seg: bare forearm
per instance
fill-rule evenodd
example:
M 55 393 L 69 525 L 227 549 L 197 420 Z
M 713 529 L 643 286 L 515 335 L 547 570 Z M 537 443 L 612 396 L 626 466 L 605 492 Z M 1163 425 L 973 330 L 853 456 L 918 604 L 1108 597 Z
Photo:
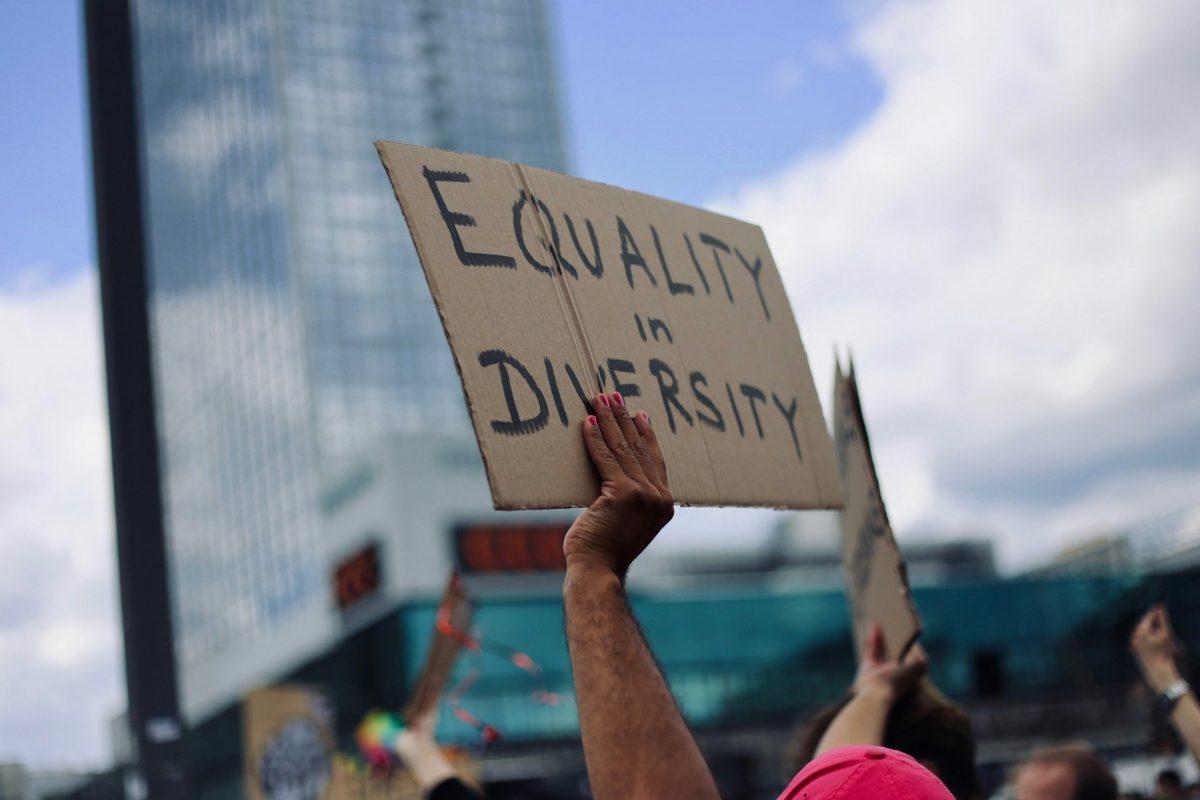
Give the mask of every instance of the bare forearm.
M 717 792 L 709 771 L 632 616 L 619 580 L 613 573 L 601 567 L 572 564 L 568 569 L 564 591 L 567 637 L 574 674 L 583 746 L 593 793 L 598 800 L 679 797 L 718 798 Z
M 1179 699 L 1170 715 L 1170 721 L 1196 760 L 1200 764 L 1200 706 L 1197 702 L 1194 688 Z M 1145 679 L 1150 688 L 1156 695 L 1162 693 L 1182 679 L 1182 675 L 1174 657 L 1148 656 L 1139 662 Z
M 423 792 L 427 792 L 449 778 L 456 776 L 456 771 L 433 740 L 425 740 L 418 737 L 412 737 L 401 741 L 398 752 L 416 782 Z
M 879 745 L 883 743 L 887 719 L 891 706 L 891 699 L 885 691 L 871 690 L 858 693 L 842 708 L 828 728 L 819 743 L 814 757 L 842 746 L 853 745 Z
M 1171 721 L 1196 761 L 1200 764 L 1200 706 L 1197 702 L 1194 690 L 1180 698 L 1171 714 Z

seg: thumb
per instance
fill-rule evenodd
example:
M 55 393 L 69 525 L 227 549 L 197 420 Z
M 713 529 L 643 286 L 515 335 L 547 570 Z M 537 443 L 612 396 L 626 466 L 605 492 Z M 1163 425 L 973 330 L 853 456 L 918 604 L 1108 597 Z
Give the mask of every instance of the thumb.
M 899 682 L 904 686 L 912 686 L 928 673 L 929 661 L 923 650 L 915 650 L 910 652 L 899 669 L 898 674 Z

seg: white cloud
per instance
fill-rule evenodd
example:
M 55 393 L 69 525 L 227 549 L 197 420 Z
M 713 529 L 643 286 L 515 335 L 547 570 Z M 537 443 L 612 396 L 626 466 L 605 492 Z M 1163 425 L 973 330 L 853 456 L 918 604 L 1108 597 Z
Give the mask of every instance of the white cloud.
M 98 765 L 105 759 L 104 719 L 123 704 L 114 569 L 114 545 L 96 281 L 90 269 L 60 283 L 36 277 L 44 272 L 31 268 L 13 287 L 0 289 L 0 441 L 4 442 L 0 465 L 0 535 L 4 556 L 0 560 L 0 682 L 5 700 L 0 706 L 0 759 L 16 758 L 39 766 Z
M 1200 50 L 1194 45 L 1200 6 L 1187 2 L 1072 4 L 1022 0 L 964 3 L 919 1 L 886 3 L 862 18 L 850 49 L 877 71 L 885 96 L 871 118 L 845 141 L 717 204 L 724 211 L 763 223 L 791 295 L 824 399 L 828 398 L 832 343 L 853 344 L 887 498 L 901 529 L 968 526 L 1002 533 L 1002 551 L 1011 565 L 1048 552 L 1083 526 L 1120 524 L 1200 500 L 1200 352 L 1193 333 L 1200 310 L 1200 88 Z

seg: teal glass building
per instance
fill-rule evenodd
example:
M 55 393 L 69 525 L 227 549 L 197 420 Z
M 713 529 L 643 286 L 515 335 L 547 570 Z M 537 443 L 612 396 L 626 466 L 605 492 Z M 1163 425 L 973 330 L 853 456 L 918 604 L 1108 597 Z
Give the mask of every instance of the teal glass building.
M 1004 780 L 1007 768 L 1035 742 L 1086 740 L 1110 754 L 1141 750 L 1154 723 L 1151 696 L 1138 692 L 1142 682 L 1128 649 L 1129 630 L 1153 602 L 1165 602 L 1190 654 L 1200 648 L 1200 601 L 1193 589 L 1200 572 L 1188 571 L 955 582 L 914 590 L 935 685 L 972 714 L 985 786 L 991 790 Z M 728 797 L 775 798 L 788 779 L 787 741 L 817 710 L 842 698 L 856 670 L 845 597 L 841 591 L 712 586 L 695 592 L 644 593 L 630 599 L 680 706 Z M 578 728 L 559 597 L 479 597 L 474 620 L 476 633 L 496 644 L 495 652 L 460 657 L 451 682 L 472 677 L 461 706 L 499 730 L 503 739 L 487 748 L 489 797 L 584 798 Z M 328 653 L 292 670 L 286 680 L 321 687 L 337 707 L 340 750 L 354 753 L 354 726 L 372 708 L 401 708 L 423 664 L 436 614 L 435 601 L 409 603 Z M 189 742 L 190 760 L 211 779 L 200 787 L 203 797 L 226 797 L 240 779 L 239 711 L 233 706 L 200 726 Z M 444 702 L 437 737 L 485 753 L 478 730 L 454 717 Z M 506 647 L 528 654 L 545 673 L 538 682 L 502 656 Z M 545 706 L 531 696 L 540 687 L 561 695 L 560 703 Z M 1200 667 L 1192 655 L 1191 675 Z

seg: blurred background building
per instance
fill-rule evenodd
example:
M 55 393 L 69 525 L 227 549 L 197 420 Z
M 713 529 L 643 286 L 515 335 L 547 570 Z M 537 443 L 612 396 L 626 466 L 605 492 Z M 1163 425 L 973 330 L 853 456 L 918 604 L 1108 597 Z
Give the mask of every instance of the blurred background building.
M 493 156 L 559 170 L 568 167 L 547 11 L 541 0 L 299 0 L 295 2 L 130 0 L 108 7 L 87 3 L 101 274 L 113 286 L 144 270 L 145 296 L 123 289 L 104 294 L 111 408 L 123 412 L 112 385 L 130 382 L 113 367 L 130 347 L 111 322 L 129 316 L 130 304 L 145 304 L 150 371 L 179 702 L 184 724 L 194 724 L 300 660 L 335 644 L 343 629 L 335 588 L 338 561 L 354 551 L 375 549 L 380 587 L 391 598 L 437 591 L 452 563 L 454 516 L 491 513 L 451 357 L 401 215 L 372 143 L 384 138 Z M 410 459 L 386 475 L 420 476 L 424 514 L 391 518 L 388 530 L 326 527 L 325 509 L 355 476 L 397 459 Z M 103 256 L 118 219 L 134 219 L 145 262 Z M 132 619 L 132 609 L 159 600 L 123 566 L 126 634 L 149 627 Z M 113 435 L 116 480 L 137 473 L 139 456 Z M 131 166 L 141 182 L 124 192 L 101 173 Z M 130 62 L 131 101 L 121 102 L 121 62 Z M 179 726 L 167 712 L 156 735 L 175 740 Z M 136 165 L 121 164 L 129 141 L 136 145 Z M 142 487 L 128 478 L 117 494 L 137 495 Z M 153 526 L 125 524 L 144 540 Z M 113 21 L 117 7 L 127 8 L 128 24 Z
M 140 303 L 150 347 L 147 365 L 162 486 L 162 515 L 184 751 L 195 798 L 242 796 L 241 697 L 259 684 L 287 681 L 325 686 L 335 704 L 340 747 L 353 750 L 352 727 L 372 707 L 399 708 L 422 663 L 440 587 L 452 565 L 463 570 L 479 600 L 478 621 L 487 635 L 530 654 L 566 701 L 552 708 L 530 702 L 531 679 L 502 659 L 475 659 L 480 676 L 467 701 L 474 713 L 501 728 L 506 741 L 488 751 L 483 766 L 491 797 L 585 797 L 554 564 L 537 561 L 538 543 L 561 541 L 569 516 L 494 514 L 450 355 L 404 223 L 371 142 L 383 138 L 489 155 L 561 170 L 568 169 L 547 7 L 539 0 L 214 0 L 202 3 L 127 0 L 132 110 L 119 120 L 93 96 L 93 136 L 116 124 L 135 143 L 139 196 L 98 190 L 98 222 L 132 211 L 145 264 L 100 260 L 110 283 L 144 267 L 147 292 L 104 295 L 111 398 L 114 359 L 129 347 L 107 324 Z M 1029 576 L 1000 578 L 990 542 L 972 535 L 902 540 L 939 686 L 970 707 L 980 733 L 982 758 L 993 779 L 1032 742 L 1086 735 L 1111 754 L 1127 752 L 1160 730 L 1128 660 L 1116 660 L 1135 615 L 1153 600 L 1168 599 L 1185 639 L 1200 637 L 1200 608 L 1191 591 L 1200 562 L 1200 516 L 1193 510 L 1089 543 Z M 761 548 L 650 556 L 630 576 L 637 611 L 728 798 L 774 797 L 783 775 L 788 735 L 797 720 L 838 697 L 853 672 L 835 514 L 790 514 Z M 166 719 L 130 735 L 132 713 L 111 724 L 116 765 L 136 762 L 140 742 L 181 735 Z M 76 791 L 74 797 L 138 795 L 119 768 Z M 133 608 L 160 600 L 122 567 L 127 637 Z M 450 740 L 473 745 L 476 731 L 447 717 L 441 732 Z M 4 767 L 3 785 L 29 786 L 26 774 Z M 117 481 L 137 471 L 120 468 L 129 451 L 114 445 Z M 110 63 L 92 59 L 93 87 Z M 88 41 L 106 39 L 92 13 Z
M 563 171 L 566 160 L 545 7 L 537 0 L 490 2 L 351 0 L 270 4 L 232 1 L 198 4 L 135 0 L 132 4 L 142 155 L 154 378 L 164 478 L 164 505 L 184 710 L 192 718 L 244 686 L 247 654 L 273 653 L 284 663 L 304 645 L 291 637 L 274 647 L 277 634 L 331 605 L 320 503 L 321 491 L 389 434 L 438 434 L 471 442 L 458 380 L 417 259 L 372 141 L 386 138 L 495 156 Z M 409 550 L 408 590 L 435 589 L 442 570 L 419 569 L 407 545 L 440 538 L 440 530 L 411 525 L 393 545 Z M 250 674 L 263 678 L 270 664 Z
M 1125 530 L 1099 533 L 1061 551 L 1046 564 L 1034 569 L 1032 574 L 1046 576 L 1117 573 L 1133 571 L 1152 572 L 1200 567 L 1200 507 L 1191 507 L 1143 521 Z
M 641 557 L 630 577 L 638 585 L 659 588 L 684 588 L 716 583 L 766 584 L 786 589 L 802 586 L 811 589 L 840 589 L 844 583 L 839 512 L 812 511 L 800 513 L 781 514 L 770 536 L 761 547 L 751 547 L 733 531 L 728 546 L 689 551 L 649 552 Z M 923 537 L 918 535 L 904 541 L 904 555 L 910 584 L 915 587 L 995 579 L 998 574 L 993 542 L 980 536 Z
M 57 770 L 31 769 L 21 763 L 0 763 L 0 800 L 43 800 L 47 798 L 55 797 L 73 790 L 88 780 L 89 774 L 63 769 Z

